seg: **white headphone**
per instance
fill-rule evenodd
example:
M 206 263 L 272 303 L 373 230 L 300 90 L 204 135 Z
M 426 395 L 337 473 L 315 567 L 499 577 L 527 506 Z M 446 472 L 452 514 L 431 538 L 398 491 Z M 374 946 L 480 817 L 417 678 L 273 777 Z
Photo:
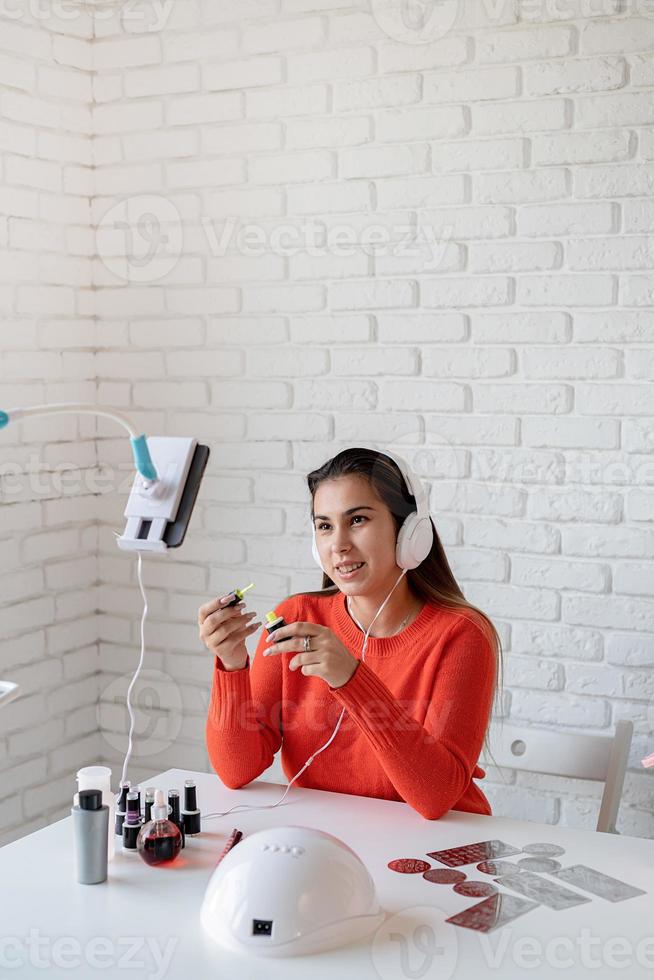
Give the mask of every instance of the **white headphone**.
M 404 459 L 388 452 L 375 450 L 395 462 L 401 472 L 409 492 L 415 498 L 417 511 L 409 514 L 405 519 L 399 530 L 396 546 L 396 563 L 401 569 L 410 570 L 418 567 L 430 552 L 433 541 L 433 529 L 429 514 L 427 495 L 421 482 Z M 324 572 L 318 550 L 314 523 L 312 527 L 312 557 Z

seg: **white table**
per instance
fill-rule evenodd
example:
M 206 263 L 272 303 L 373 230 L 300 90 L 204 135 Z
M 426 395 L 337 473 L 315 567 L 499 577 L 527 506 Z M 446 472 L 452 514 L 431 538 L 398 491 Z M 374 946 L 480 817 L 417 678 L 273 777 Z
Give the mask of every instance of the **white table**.
M 1 977 L 89 977 L 185 980 L 286 978 L 400 980 L 417 976 L 424 980 L 478 980 L 483 976 L 514 980 L 527 974 L 534 978 L 614 978 L 619 972 L 633 980 L 652 976 L 654 969 L 654 840 L 603 834 L 536 823 L 452 811 L 437 822 L 424 820 L 406 804 L 293 788 L 284 805 L 272 810 L 245 811 L 205 822 L 202 836 L 189 840 L 179 860 L 168 868 L 151 868 L 119 846 L 106 884 L 82 887 L 74 881 L 70 817 L 0 849 L 1 914 L 0 969 Z M 246 834 L 279 825 L 303 825 L 325 830 L 342 839 L 361 857 L 375 879 L 380 903 L 390 916 L 375 937 L 341 949 L 309 957 L 258 959 L 225 953 L 204 935 L 198 916 L 205 888 L 228 834 L 236 826 Z M 450 886 L 426 882 L 421 875 L 402 875 L 388 870 L 387 861 L 400 857 L 426 857 L 427 851 L 496 838 L 519 847 L 539 841 L 563 845 L 562 866 L 583 863 L 649 892 L 615 904 L 599 898 L 567 910 L 554 911 L 542 905 L 487 936 L 443 922 L 447 917 L 480 901 L 455 894 Z M 172 769 L 148 781 L 148 785 L 183 788 L 184 778 L 196 778 L 202 812 L 223 811 L 237 802 L 272 803 L 281 798 L 283 787 L 258 781 L 237 792 L 224 788 L 216 775 Z M 493 881 L 470 865 L 462 868 L 469 879 Z M 570 960 L 568 968 L 556 964 Z

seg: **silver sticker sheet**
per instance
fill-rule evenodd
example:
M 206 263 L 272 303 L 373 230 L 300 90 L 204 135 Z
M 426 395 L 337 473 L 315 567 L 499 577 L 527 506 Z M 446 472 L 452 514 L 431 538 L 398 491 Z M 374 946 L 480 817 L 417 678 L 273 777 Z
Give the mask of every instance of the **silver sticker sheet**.
M 617 902 L 641 895 L 647 894 L 647 892 L 604 874 L 590 867 L 579 864 L 551 873 L 551 876 L 611 902 Z
M 477 866 L 477 870 L 483 873 L 491 875 L 516 874 L 520 869 L 512 862 L 500 860 L 494 861 L 481 861 Z
M 560 862 L 548 857 L 525 857 L 517 861 L 517 867 L 526 870 L 534 872 L 545 872 L 550 873 L 559 870 L 561 866 Z
M 493 879 L 498 883 L 527 897 L 543 904 L 554 910 L 561 910 L 592 901 L 585 896 L 581 896 L 570 890 L 528 871 L 521 870 L 517 875 L 506 875 Z
M 556 857 L 564 854 L 565 850 L 562 846 L 549 843 L 534 843 L 523 846 L 522 850 L 523 852 L 528 854 L 540 856 Z

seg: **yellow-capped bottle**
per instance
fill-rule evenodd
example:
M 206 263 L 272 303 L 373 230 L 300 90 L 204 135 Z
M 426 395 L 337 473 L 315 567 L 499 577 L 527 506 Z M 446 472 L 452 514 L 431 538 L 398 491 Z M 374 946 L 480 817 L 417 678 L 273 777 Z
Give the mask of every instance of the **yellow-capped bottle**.
M 265 627 L 269 635 L 273 633 L 276 630 L 286 625 L 284 618 L 282 616 L 278 616 L 274 611 L 266 612 L 266 618 Z
M 224 608 L 228 608 L 237 604 L 250 589 L 254 587 L 254 583 L 252 582 L 245 587 L 241 589 L 234 589 L 232 593 L 227 593 L 227 595 L 233 594 L 236 597 L 230 602 L 225 604 Z

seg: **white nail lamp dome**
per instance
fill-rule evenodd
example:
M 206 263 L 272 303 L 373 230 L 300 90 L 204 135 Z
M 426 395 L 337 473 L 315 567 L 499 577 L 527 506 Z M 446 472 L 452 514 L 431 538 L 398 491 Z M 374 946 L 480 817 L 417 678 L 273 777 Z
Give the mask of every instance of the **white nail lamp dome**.
M 344 843 L 330 834 L 306 827 L 289 826 L 272 828 L 250 835 L 230 850 L 213 873 L 206 891 L 201 913 L 202 926 L 216 942 L 229 950 L 267 957 L 280 957 L 309 954 L 344 945 L 369 935 L 384 921 L 385 915 L 377 902 L 373 880 L 359 857 Z

